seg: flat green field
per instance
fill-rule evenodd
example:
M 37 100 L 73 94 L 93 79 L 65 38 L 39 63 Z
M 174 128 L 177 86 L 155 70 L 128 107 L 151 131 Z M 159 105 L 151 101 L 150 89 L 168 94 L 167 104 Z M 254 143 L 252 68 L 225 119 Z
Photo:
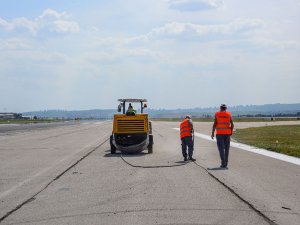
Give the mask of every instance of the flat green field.
M 47 119 L 42 120 L 38 119 L 36 120 L 0 120 L 0 124 L 22 124 L 37 123 L 45 123 L 56 122 L 60 122 L 64 120 L 55 120 L 57 119 L 53 120 Z
M 285 125 L 281 126 L 272 126 L 251 128 L 241 129 L 236 130 L 233 136 L 234 139 L 242 143 L 254 146 L 276 152 L 300 158 L 300 125 Z
M 233 121 L 236 122 L 268 122 L 272 121 L 271 118 L 267 118 L 247 117 L 233 117 Z M 152 121 L 165 121 L 174 122 L 178 122 L 183 120 L 183 118 L 151 118 Z M 214 118 L 196 118 L 192 117 L 192 120 L 195 122 L 213 122 L 214 120 Z M 295 118 L 274 118 L 273 122 L 280 121 L 296 121 L 300 119 Z

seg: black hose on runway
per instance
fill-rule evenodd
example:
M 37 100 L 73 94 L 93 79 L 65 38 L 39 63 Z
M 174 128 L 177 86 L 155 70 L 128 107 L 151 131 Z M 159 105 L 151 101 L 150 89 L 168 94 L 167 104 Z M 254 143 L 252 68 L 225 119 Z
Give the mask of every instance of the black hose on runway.
M 188 162 L 185 162 L 181 164 L 175 165 L 158 165 L 156 166 L 152 165 L 146 166 L 148 165 L 143 166 L 139 165 L 135 165 L 129 162 L 125 159 L 124 158 L 122 153 L 121 152 L 121 156 L 120 156 L 123 161 L 130 166 L 136 168 L 142 168 L 146 169 L 157 168 L 168 168 L 177 167 L 184 166 L 188 164 Z

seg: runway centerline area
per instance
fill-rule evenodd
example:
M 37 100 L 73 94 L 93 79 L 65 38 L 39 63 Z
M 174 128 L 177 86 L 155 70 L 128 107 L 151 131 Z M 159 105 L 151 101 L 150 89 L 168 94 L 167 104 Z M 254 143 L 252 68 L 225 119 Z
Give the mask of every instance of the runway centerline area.
M 24 224 L 30 225 L 45 224 L 49 225 L 60 224 L 108 224 L 123 225 L 140 224 L 216 224 L 245 225 L 259 224 L 300 225 L 300 191 L 299 166 L 269 157 L 231 147 L 228 170 L 218 170 L 220 161 L 216 145 L 207 134 L 211 127 L 209 123 L 194 123 L 196 130 L 195 136 L 200 137 L 195 139 L 194 157 L 197 164 L 183 161 L 178 130 L 172 129 L 179 124 L 174 122 L 153 122 L 154 139 L 153 154 L 148 154 L 147 150 L 138 154 L 123 154 L 118 151 L 112 155 L 108 138 L 112 130 L 112 122 L 90 122 L 52 126 L 21 127 L 17 130 L 1 131 L 0 140 L 0 202 L 0 224 Z

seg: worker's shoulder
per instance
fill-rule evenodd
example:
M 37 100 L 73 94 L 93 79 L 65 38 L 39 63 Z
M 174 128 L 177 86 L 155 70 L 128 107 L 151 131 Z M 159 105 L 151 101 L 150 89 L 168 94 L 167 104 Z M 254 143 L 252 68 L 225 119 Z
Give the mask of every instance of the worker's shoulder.
M 231 117 L 231 113 L 228 111 L 217 111 L 216 113 L 215 111 L 215 116 L 222 115 L 230 115 Z
M 190 120 L 189 118 L 188 123 L 193 124 L 193 122 L 191 118 Z

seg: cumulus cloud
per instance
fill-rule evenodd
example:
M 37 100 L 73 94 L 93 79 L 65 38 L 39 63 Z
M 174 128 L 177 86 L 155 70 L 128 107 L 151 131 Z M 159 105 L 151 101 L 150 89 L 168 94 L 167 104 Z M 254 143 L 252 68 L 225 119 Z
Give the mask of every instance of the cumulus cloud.
M 0 28 L 1 28 L 5 31 L 9 32 L 16 31 L 27 31 L 31 33 L 31 34 L 35 34 L 36 33 L 37 25 L 35 22 L 23 17 L 19 18 L 16 18 L 14 19 L 10 22 L 0 18 Z
M 44 32 L 48 32 L 62 34 L 72 33 L 76 33 L 80 31 L 80 28 L 77 22 L 70 20 L 71 16 L 71 15 L 65 12 L 60 13 L 54 10 L 50 9 L 46 9 L 40 16 L 36 18 L 36 22 L 39 26 L 40 30 Z
M 11 38 L 13 39 L 0 39 L 0 50 L 23 50 L 30 49 L 31 47 L 30 43 L 27 41 L 23 39 Z
M 88 48 L 100 50 L 96 53 L 86 55 L 85 59 L 92 62 L 99 61 L 107 61 L 112 62 L 119 61 L 126 58 L 132 58 L 139 57 L 150 60 L 156 58 L 160 58 L 164 56 L 159 49 L 155 49 L 155 41 L 167 41 L 170 39 L 181 42 L 187 45 L 186 40 L 191 41 L 203 41 L 207 42 L 216 40 L 228 42 L 228 40 L 234 40 L 234 44 L 238 39 L 249 39 L 255 37 L 257 31 L 264 27 L 264 22 L 258 19 L 238 19 L 232 22 L 224 24 L 206 25 L 191 23 L 176 22 L 168 23 L 160 27 L 154 28 L 150 32 L 138 36 L 128 37 L 109 37 L 97 36 L 87 43 Z
M 30 60 L 33 62 L 41 64 L 48 64 L 57 65 L 67 63 L 69 59 L 69 57 L 64 54 L 57 52 L 50 52 L 52 53 L 46 52 L 48 53 L 36 51 L 35 52 L 31 52 L 33 53 L 32 56 L 29 57 L 29 61 Z
M 191 23 L 175 22 L 169 23 L 161 27 L 155 28 L 147 35 L 150 39 L 153 38 L 180 38 L 180 37 L 192 39 L 195 38 L 197 39 L 202 37 L 213 36 L 219 39 L 229 36 L 239 35 L 246 34 L 254 30 L 262 28 L 264 24 L 262 20 L 256 19 L 239 19 L 231 23 L 216 25 L 204 25 Z
M 77 23 L 73 21 L 70 21 L 58 20 L 53 22 L 50 31 L 60 33 L 76 33 L 80 31 L 80 29 Z
M 250 42 L 257 48 L 263 49 L 265 48 L 275 50 L 280 50 L 284 51 L 289 50 L 299 51 L 300 47 L 300 42 L 298 41 L 280 40 L 282 41 L 274 40 L 273 39 L 258 37 L 260 38 L 255 38 Z M 253 47 L 254 49 L 256 48 L 254 47 Z
M 13 29 L 13 26 L 8 22 L 0 17 L 0 28 L 5 29 L 3 30 L 9 31 Z
M 169 8 L 176 10 L 183 11 L 198 11 L 216 9 L 222 7 L 224 3 L 223 4 L 223 0 L 167 0 L 167 2 L 169 6 Z
M 71 15 L 70 15 L 65 12 L 60 13 L 54 10 L 50 9 L 46 9 L 41 15 L 32 20 L 23 17 L 21 18 L 16 18 L 10 21 L 0 18 L 0 31 L 2 27 L 2 31 L 13 33 L 15 34 L 27 32 L 31 35 L 34 36 L 45 33 L 62 34 L 75 33 L 80 31 L 80 28 L 77 22 L 70 20 Z
M 39 20 L 43 20 L 47 19 L 51 20 L 56 19 L 67 19 L 71 17 L 71 15 L 66 13 L 67 12 L 64 12 L 60 13 L 54 10 L 50 9 L 45 9 L 47 10 L 44 10 L 42 14 L 38 17 Z
M 99 52 L 90 52 L 84 55 L 83 58 L 88 61 L 93 63 L 96 62 L 116 63 L 117 62 L 129 60 L 134 58 L 136 62 L 137 61 L 148 61 L 156 57 L 157 57 L 158 53 L 155 52 L 146 48 L 127 48 L 124 46 L 120 48 L 120 45 L 119 48 L 112 48 L 108 50 Z

